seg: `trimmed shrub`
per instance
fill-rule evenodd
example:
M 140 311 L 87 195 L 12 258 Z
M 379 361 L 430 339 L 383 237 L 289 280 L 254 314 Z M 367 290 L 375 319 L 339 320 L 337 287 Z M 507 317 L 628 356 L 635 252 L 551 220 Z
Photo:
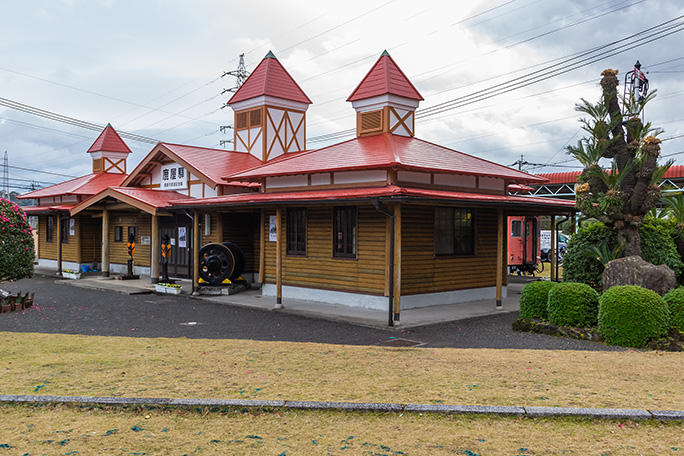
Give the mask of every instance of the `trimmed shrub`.
M 632 347 L 644 347 L 650 339 L 665 336 L 669 329 L 669 307 L 663 298 L 651 290 L 636 286 L 626 285 L 628 286 L 615 286 L 604 292 L 599 301 L 598 326 L 599 332 L 608 344 Z
M 684 264 L 677 250 L 676 244 L 674 240 L 675 235 L 675 225 L 673 221 L 663 220 L 652 218 L 647 218 L 639 230 L 641 240 L 642 258 L 652 264 L 657 265 L 665 264 L 675 272 L 675 276 L 678 277 L 684 272 Z
M 525 285 L 521 291 L 520 306 L 520 313 L 522 318 L 540 318 L 544 320 L 548 319 L 547 308 L 547 300 L 549 291 L 558 284 L 550 281 L 536 281 Z
M 599 246 L 606 242 L 609 248 L 613 248 L 618 245 L 616 233 L 601 223 L 595 223 L 587 227 L 580 228 L 576 234 L 569 241 L 563 256 L 563 282 L 575 282 L 587 284 L 596 290 L 602 290 L 602 277 L 604 269 L 604 265 L 597 259 L 588 255 L 587 252 L 590 246 Z
M 15 280 L 32 276 L 34 271 L 33 263 L 35 258 L 34 243 L 31 229 L 24 211 L 16 204 L 4 199 L 0 199 L 0 280 Z
M 587 254 L 589 246 L 605 245 L 610 251 L 618 247 L 617 232 L 598 222 L 586 227 L 580 228 L 577 233 L 569 240 L 563 259 L 563 281 L 585 283 L 598 291 L 602 290 L 603 285 L 602 280 L 604 265 L 597 259 Z M 674 226 L 672 222 L 650 218 L 645 220 L 639 230 L 642 250 L 642 258 L 646 261 L 655 265 L 665 264 L 673 270 L 678 278 L 684 271 L 684 264 L 678 252 L 674 239 Z
M 670 313 L 670 318 L 671 326 L 681 331 L 684 331 L 684 287 L 682 286 L 672 290 L 665 295 L 664 298 L 668 305 Z
M 566 282 L 561 283 L 554 287 L 549 291 L 547 304 L 548 318 L 550 323 L 561 326 L 586 327 L 597 326 L 599 294 L 592 288 L 588 285 L 581 283 Z

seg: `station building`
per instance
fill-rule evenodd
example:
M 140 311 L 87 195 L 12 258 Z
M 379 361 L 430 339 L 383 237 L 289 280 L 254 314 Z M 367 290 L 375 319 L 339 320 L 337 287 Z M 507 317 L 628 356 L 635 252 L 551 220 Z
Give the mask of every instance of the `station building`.
M 423 98 L 389 54 L 384 52 L 347 99 L 356 113 L 356 138 L 312 151 L 306 148 L 306 111 L 312 102 L 270 51 L 228 102 L 234 112 L 234 151 L 158 143 L 128 175 L 126 161 L 130 150 L 110 125 L 88 151 L 93 161 L 92 174 L 21 196 L 39 201 L 28 213 L 39 216 L 39 264 L 60 269 L 96 263 L 104 274 L 125 272 L 129 234 L 138 242 L 134 260 L 137 273 L 156 279 L 159 275 L 160 243 L 165 233 L 172 241 L 169 274 L 193 279 L 194 289 L 200 289 L 198 251 L 207 244 L 229 242 L 239 246 L 244 256 L 244 279 L 261 285 L 262 294 L 281 304 L 291 298 L 386 310 L 398 321 L 402 309 L 505 297 L 507 281 L 506 253 L 507 217 L 515 215 L 568 215 L 574 211 L 574 201 L 515 195 L 512 190 L 545 183 L 541 178 L 417 138 L 416 111 Z

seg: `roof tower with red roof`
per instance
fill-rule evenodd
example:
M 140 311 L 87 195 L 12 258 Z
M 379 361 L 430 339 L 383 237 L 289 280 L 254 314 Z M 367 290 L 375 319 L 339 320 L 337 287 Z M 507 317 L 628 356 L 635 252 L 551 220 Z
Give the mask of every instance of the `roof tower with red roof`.
M 264 58 L 227 103 L 229 105 L 233 105 L 240 102 L 264 96 L 268 96 L 301 103 L 308 104 L 313 103 L 286 70 L 270 50 Z
M 113 127 L 109 123 L 87 151 L 90 154 L 93 161 L 92 166 L 93 173 L 103 172 L 125 174 L 126 172 L 126 158 L 132 152 Z
M 384 133 L 390 133 L 403 136 L 414 136 L 415 129 L 414 120 L 414 115 L 419 103 L 423 98 L 389 54 L 385 50 L 375 64 L 348 98 L 357 113 L 357 136 L 366 136 Z
M 264 58 L 227 103 L 235 112 L 234 131 L 234 144 L 236 152 L 247 152 L 265 163 L 284 154 L 306 150 L 306 111 L 312 102 L 271 51 Z

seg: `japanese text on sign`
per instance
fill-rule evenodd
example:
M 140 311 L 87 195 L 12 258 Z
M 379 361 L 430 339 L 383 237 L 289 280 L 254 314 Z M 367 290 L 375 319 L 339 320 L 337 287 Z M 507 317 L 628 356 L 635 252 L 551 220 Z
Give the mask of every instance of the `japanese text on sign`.
M 171 189 L 176 190 L 183 189 L 187 189 L 187 172 L 183 167 L 175 163 L 161 166 L 161 189 Z

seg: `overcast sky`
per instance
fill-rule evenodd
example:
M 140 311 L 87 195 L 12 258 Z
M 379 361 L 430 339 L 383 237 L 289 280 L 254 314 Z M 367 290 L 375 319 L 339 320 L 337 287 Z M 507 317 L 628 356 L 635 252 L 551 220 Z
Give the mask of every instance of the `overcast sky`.
M 0 152 L 8 151 L 12 189 L 37 181 L 44 186 L 92 171 L 88 149 L 100 132 L 40 117 L 5 105 L 17 103 L 100 126 L 110 123 L 118 130 L 166 142 L 217 148 L 232 136 L 218 127 L 232 124 L 233 111 L 222 107 L 230 96 L 221 92 L 236 85 L 234 77 L 221 75 L 237 68 L 239 54 L 244 53 L 247 70 L 251 72 L 270 49 L 314 103 L 307 112 L 307 148 L 317 148 L 333 143 L 319 140 L 321 136 L 355 128 L 355 112 L 345 100 L 386 49 L 425 98 L 420 107 L 425 113 L 416 123 L 416 137 L 509 166 L 520 159 L 543 166 L 524 168 L 532 172 L 553 172 L 579 169 L 563 149 L 583 136 L 574 106 L 582 98 L 597 101 L 601 70 L 615 68 L 621 81 L 638 58 L 658 96 L 647 108 L 646 118 L 664 129 L 662 151 L 684 165 L 684 32 L 631 39 L 627 37 L 684 15 L 681 0 L 474 0 L 467 2 L 420 0 L 321 1 L 131 0 L 28 0 L 2 2 L 0 29 Z M 569 69 L 581 53 L 599 48 L 608 53 L 600 61 L 472 103 L 449 103 L 522 77 L 533 77 L 546 67 Z M 133 152 L 128 163 L 129 172 L 151 150 L 153 144 L 125 139 Z M 35 169 L 66 176 L 38 173 L 16 168 Z M 440 106 L 449 108 L 441 112 L 429 109 Z M 611 51 L 622 43 L 624 52 Z

